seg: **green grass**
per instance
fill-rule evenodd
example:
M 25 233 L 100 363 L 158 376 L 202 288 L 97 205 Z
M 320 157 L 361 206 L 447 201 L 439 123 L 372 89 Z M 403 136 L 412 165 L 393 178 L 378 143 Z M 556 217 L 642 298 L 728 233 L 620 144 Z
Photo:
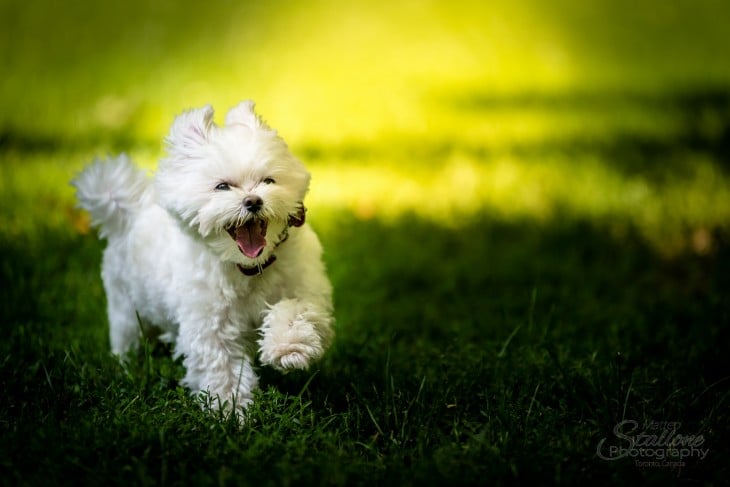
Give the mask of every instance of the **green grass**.
M 0 57 L 7 73 L 0 80 L 0 388 L 0 485 L 263 485 L 674 484 L 723 485 L 728 477 L 730 300 L 730 67 L 725 58 L 730 10 L 719 2 L 552 2 L 371 2 L 367 8 L 324 0 L 307 3 L 275 1 L 268 8 L 211 1 L 205 8 L 192 2 L 115 2 L 95 11 L 89 2 L 16 4 L 0 1 Z M 261 367 L 261 388 L 245 425 L 205 412 L 179 383 L 185 371 L 163 346 L 147 342 L 124 366 L 109 355 L 105 299 L 99 274 L 102 246 L 74 202 L 69 180 L 92 156 L 125 151 L 147 168 L 154 168 L 169 121 L 183 108 L 213 102 L 219 111 L 245 97 L 256 97 L 261 113 L 280 131 L 313 172 L 308 218 L 322 239 L 336 300 L 337 339 L 323 361 L 312 370 L 283 376 Z M 651 422 L 681 422 L 680 435 L 703 435 L 706 458 L 690 457 L 682 468 L 638 466 L 632 457 L 608 462 L 596 455 L 600 441 L 621 446 L 613 427 L 627 418 L 647 429 Z
M 336 290 L 339 338 L 318 370 L 284 377 L 263 369 L 262 390 L 245 427 L 202 413 L 178 383 L 183 371 L 162 349 L 146 347 L 125 370 L 106 351 L 103 293 L 97 276 L 101 246 L 90 236 L 71 236 L 49 231 L 37 246 L 19 240 L 3 244 L 3 280 L 13 284 L 3 290 L 6 326 L 2 368 L 3 387 L 9 399 L 2 404 L 4 479 L 31 484 L 81 478 L 84 482 L 143 483 L 298 483 L 435 483 L 440 479 L 478 483 L 482 480 L 609 483 L 632 479 L 656 483 L 676 478 L 720 481 L 726 469 L 721 451 L 728 432 L 726 358 L 728 307 L 726 292 L 729 267 L 725 244 L 709 257 L 684 255 L 665 261 L 635 235 L 613 240 L 601 225 L 571 220 L 547 226 L 475 217 L 456 231 L 442 229 L 411 216 L 394 223 L 360 222 L 344 214 L 335 230 L 323 234 Z M 631 461 L 611 463 L 596 458 L 596 445 L 621 419 L 682 421 L 682 432 L 705 435 L 711 453 L 705 460 L 689 462 L 683 470 L 636 469 Z

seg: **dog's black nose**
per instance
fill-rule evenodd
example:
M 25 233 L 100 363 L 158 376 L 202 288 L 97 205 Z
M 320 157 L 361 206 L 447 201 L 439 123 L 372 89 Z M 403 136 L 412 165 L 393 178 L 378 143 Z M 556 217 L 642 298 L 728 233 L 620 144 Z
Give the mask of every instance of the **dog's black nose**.
M 258 212 L 261 208 L 263 204 L 262 198 L 256 195 L 248 195 L 243 200 L 243 205 L 249 212 L 254 213 Z

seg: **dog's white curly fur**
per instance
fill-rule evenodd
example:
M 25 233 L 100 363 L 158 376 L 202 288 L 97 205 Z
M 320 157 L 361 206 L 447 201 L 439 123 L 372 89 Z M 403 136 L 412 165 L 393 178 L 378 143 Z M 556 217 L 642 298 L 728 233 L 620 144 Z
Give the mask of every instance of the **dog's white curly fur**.
M 104 161 L 96 160 L 72 181 L 81 207 L 91 212 L 92 222 L 109 242 L 103 257 L 102 276 L 107 296 L 111 349 L 120 356 L 138 343 L 141 324 L 161 329 L 160 339 L 174 343 L 175 356 L 182 356 L 186 372 L 183 383 L 195 393 L 206 392 L 221 401 L 212 404 L 236 404 L 242 408 L 249 404 L 258 381 L 253 365 L 256 350 L 262 363 L 283 371 L 306 368 L 321 357 L 333 338 L 332 290 L 321 258 L 322 248 L 316 235 L 308 225 L 289 227 L 290 217 L 300 214 L 311 176 L 302 164 L 292 156 L 283 140 L 256 115 L 252 101 L 246 101 L 231 109 L 220 127 L 214 124 L 211 106 L 185 112 L 176 118 L 167 139 L 169 156 L 161 161 L 157 173 L 151 179 L 124 155 Z M 256 217 L 266 221 L 265 245 L 258 255 L 248 257 L 229 229 Z M 253 268 L 271 261 L 273 255 L 277 260 L 257 276 L 244 276 L 238 267 Z M 261 208 L 252 216 L 242 201 L 251 195 L 261 199 Z

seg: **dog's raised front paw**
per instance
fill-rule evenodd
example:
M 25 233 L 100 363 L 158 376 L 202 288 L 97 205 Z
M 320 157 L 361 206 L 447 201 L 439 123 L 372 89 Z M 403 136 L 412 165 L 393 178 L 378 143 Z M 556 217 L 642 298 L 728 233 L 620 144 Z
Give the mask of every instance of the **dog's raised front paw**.
M 259 341 L 261 362 L 283 372 L 295 369 L 307 369 L 315 361 L 321 357 L 324 351 L 320 339 L 310 323 L 300 323 L 290 326 L 288 330 L 279 329 L 275 333 L 271 330 L 264 334 Z
M 295 369 L 306 369 L 323 355 L 325 347 L 322 338 L 312 322 L 318 316 L 308 305 L 296 300 L 285 300 L 272 307 L 263 324 L 258 342 L 261 362 L 283 372 Z
M 303 347 L 297 344 L 292 344 L 288 346 L 277 347 L 278 349 L 274 350 L 269 353 L 265 353 L 262 348 L 261 358 L 262 362 L 273 367 L 281 372 L 288 372 L 295 369 L 306 370 L 312 362 L 317 359 L 312 357 L 311 353 L 301 350 Z

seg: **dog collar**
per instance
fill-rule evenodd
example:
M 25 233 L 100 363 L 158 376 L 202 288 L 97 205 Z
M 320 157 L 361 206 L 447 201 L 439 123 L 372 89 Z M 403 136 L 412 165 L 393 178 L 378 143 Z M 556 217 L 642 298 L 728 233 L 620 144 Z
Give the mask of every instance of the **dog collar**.
M 276 257 L 273 253 L 264 263 L 255 265 L 254 267 L 245 267 L 240 264 L 236 264 L 241 273 L 247 276 L 254 276 L 261 275 L 264 269 L 268 267 L 276 261 Z M 288 227 L 286 227 L 280 236 L 279 239 L 274 248 L 278 248 L 282 243 L 288 239 Z
M 297 214 L 289 217 L 288 225 L 284 229 L 279 237 L 279 241 L 275 244 L 274 249 L 278 248 L 283 243 L 288 239 L 289 233 L 289 227 L 299 227 L 303 225 L 305 221 L 306 208 L 302 205 L 301 205 Z M 247 276 L 254 276 L 261 275 L 265 269 L 276 261 L 276 256 L 272 254 L 264 263 L 251 267 L 245 267 L 240 264 L 236 264 L 241 273 Z
M 262 274 L 264 269 L 268 267 L 276 261 L 276 255 L 272 255 L 262 264 L 258 264 L 257 266 L 249 268 L 245 267 L 240 264 L 236 264 L 241 273 L 247 276 L 254 276 Z

